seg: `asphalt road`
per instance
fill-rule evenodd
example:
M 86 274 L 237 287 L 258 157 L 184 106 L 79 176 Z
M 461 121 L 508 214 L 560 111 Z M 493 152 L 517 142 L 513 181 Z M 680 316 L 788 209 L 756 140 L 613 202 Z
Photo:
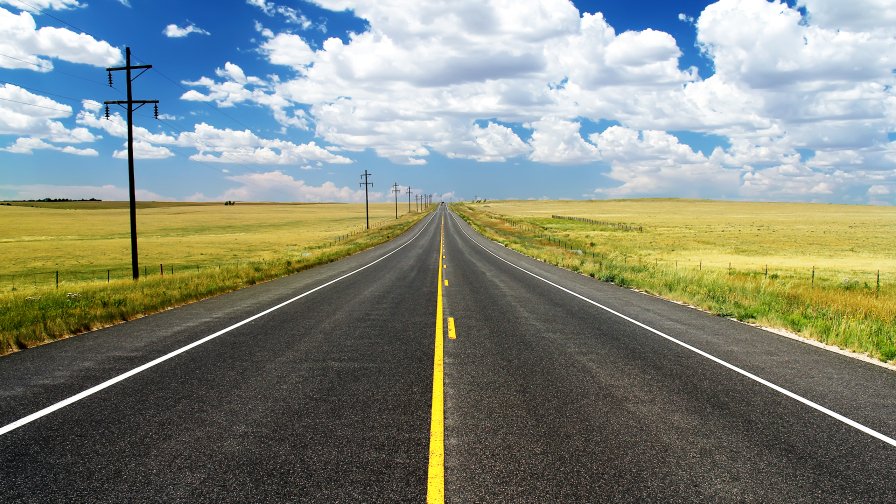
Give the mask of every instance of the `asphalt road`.
M 271 282 L 0 359 L 0 502 L 267 501 L 334 502 L 421 502 L 441 484 L 446 502 L 896 502 L 896 372 L 530 260 L 484 239 L 443 208 L 398 239 L 350 258 Z M 443 361 L 436 359 L 436 321 L 452 317 L 457 339 L 442 339 Z M 433 385 L 440 362 L 443 370 L 443 423 L 433 421 Z M 431 464 L 433 428 L 444 429 L 444 464 Z M 437 311 L 440 290 L 444 317 Z

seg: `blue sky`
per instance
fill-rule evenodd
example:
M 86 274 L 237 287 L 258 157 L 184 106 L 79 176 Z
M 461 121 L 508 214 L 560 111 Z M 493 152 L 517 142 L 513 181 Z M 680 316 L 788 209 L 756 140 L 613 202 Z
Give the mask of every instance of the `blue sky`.
M 160 99 L 161 121 L 154 120 L 150 106 L 137 111 L 137 183 L 140 199 L 294 201 L 359 201 L 359 173 L 370 170 L 376 199 L 388 199 L 391 183 L 448 198 L 593 198 L 668 197 L 887 204 L 896 202 L 896 91 L 896 6 L 885 0 L 801 0 L 653 1 L 479 0 L 443 2 L 352 0 L 273 1 L 230 0 L 214 4 L 163 0 L 0 0 L 0 200 L 52 197 L 126 199 L 127 180 L 122 109 L 112 107 L 112 120 L 103 120 L 102 100 L 124 99 L 124 75 L 116 72 L 110 89 L 104 67 L 121 65 L 125 46 L 131 46 L 135 62 L 154 67 L 134 82 L 135 99 Z

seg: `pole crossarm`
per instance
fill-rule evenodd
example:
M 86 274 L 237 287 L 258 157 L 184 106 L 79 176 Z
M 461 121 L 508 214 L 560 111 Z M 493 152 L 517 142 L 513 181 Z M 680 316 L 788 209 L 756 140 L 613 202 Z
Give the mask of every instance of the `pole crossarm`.
M 395 199 L 395 218 L 398 219 L 398 196 L 401 192 L 401 190 L 398 185 L 396 181 L 392 187 L 392 191 L 394 195 Z
M 127 113 L 128 155 L 129 201 L 132 271 L 133 280 L 139 279 L 139 265 L 137 243 L 136 214 L 136 197 L 134 167 L 133 127 L 133 112 L 146 104 L 155 104 L 155 115 L 158 119 L 158 100 L 134 100 L 132 93 L 132 82 L 153 65 L 131 65 L 131 52 L 130 47 L 126 47 L 125 56 L 125 67 L 107 67 L 110 88 L 112 84 L 112 71 L 125 71 L 127 83 L 127 100 L 113 100 L 105 101 L 106 109 L 106 118 L 109 118 L 109 105 L 119 105 L 126 109 Z M 136 75 L 132 75 L 132 70 L 141 70 Z
M 110 76 L 112 71 L 127 71 L 128 75 L 129 83 L 135 80 L 148 70 L 152 68 L 152 65 L 131 65 L 128 59 L 126 67 L 112 67 L 106 69 Z M 137 75 L 131 76 L 131 70 L 137 70 L 141 70 Z
M 111 100 L 107 101 L 104 101 L 104 104 L 111 104 L 122 105 L 130 103 L 133 104 L 139 104 L 143 105 L 148 104 L 158 104 L 160 100 Z
M 123 70 L 148 69 L 152 68 L 152 65 L 128 65 L 123 67 L 112 67 L 106 68 L 106 71 L 119 71 Z
M 364 180 L 360 184 L 360 186 L 364 187 L 365 193 L 365 208 L 366 224 L 366 228 L 369 229 L 369 211 L 368 188 L 374 184 L 368 181 L 368 180 L 372 173 L 370 173 L 365 169 L 364 173 L 360 177 Z

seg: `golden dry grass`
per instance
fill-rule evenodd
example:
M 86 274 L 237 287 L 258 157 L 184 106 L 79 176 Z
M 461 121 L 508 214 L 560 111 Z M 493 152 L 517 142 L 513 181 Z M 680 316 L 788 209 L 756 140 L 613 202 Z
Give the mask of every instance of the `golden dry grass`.
M 850 205 L 732 202 L 693 200 L 648 199 L 644 200 L 578 201 L 502 201 L 477 205 L 481 209 L 507 216 L 543 219 L 556 215 L 574 216 L 643 226 L 643 233 L 624 233 L 622 242 L 613 244 L 613 250 L 647 262 L 657 259 L 668 262 L 679 261 L 680 265 L 697 266 L 701 260 L 705 268 L 728 268 L 729 263 L 736 269 L 764 270 L 767 264 L 771 273 L 802 272 L 809 275 L 814 265 L 818 276 L 860 276 L 866 279 L 880 270 L 890 282 L 896 269 L 896 208 Z M 548 226 L 560 235 L 600 242 L 615 239 L 620 233 L 591 226 L 566 226 L 559 223 Z
M 750 203 L 679 200 L 626 200 L 618 201 L 501 201 L 455 207 L 460 213 L 494 239 L 527 254 L 605 280 L 642 289 L 742 320 L 792 330 L 805 336 L 890 361 L 896 356 L 896 209 L 885 207 L 777 203 Z M 565 215 L 641 227 L 643 231 L 626 231 L 614 226 L 551 218 Z M 881 288 L 877 288 L 877 270 L 880 270 Z
M 301 253 L 304 248 L 326 242 L 363 229 L 365 216 L 363 204 L 239 204 L 227 207 L 222 204 L 142 203 L 137 213 L 138 245 L 141 266 L 146 266 L 148 272 L 158 272 L 160 264 L 188 267 L 220 265 L 239 261 L 273 259 Z M 0 221 L 4 222 L 4 232 L 0 240 L 0 286 L 9 286 L 19 275 L 18 288 L 35 284 L 34 273 L 39 273 L 36 282 L 44 285 L 51 280 L 50 273 L 59 270 L 63 282 L 89 278 L 105 278 L 107 269 L 113 269 L 113 276 L 130 276 L 130 241 L 127 204 L 119 202 L 74 202 L 70 203 L 45 203 L 38 207 L 0 206 Z M 394 219 L 394 205 L 374 204 L 370 206 L 372 224 Z
M 0 218 L 8 231 L 0 240 L 0 255 L 4 260 L 0 280 L 0 354 L 48 342 L 57 338 L 101 327 L 329 262 L 389 240 L 412 226 L 424 213 L 404 214 L 396 221 L 392 204 L 371 204 L 371 231 L 364 231 L 364 204 L 326 204 L 304 205 L 278 204 L 173 204 L 145 205 L 137 213 L 141 264 L 150 266 L 138 283 L 131 280 L 127 205 L 80 203 L 32 207 L 0 206 Z M 60 287 L 55 286 L 55 270 L 60 271 Z M 158 263 L 165 264 L 165 276 L 159 274 Z M 106 270 L 116 271 L 108 282 Z M 169 274 L 172 265 L 176 274 Z

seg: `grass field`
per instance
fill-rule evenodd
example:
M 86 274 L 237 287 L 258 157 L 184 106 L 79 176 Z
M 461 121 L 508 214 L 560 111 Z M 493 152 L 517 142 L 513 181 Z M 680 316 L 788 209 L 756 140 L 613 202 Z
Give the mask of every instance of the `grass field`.
M 225 265 L 239 261 L 284 258 L 301 254 L 306 247 L 336 240 L 350 233 L 359 233 L 364 227 L 364 205 L 355 204 L 235 204 L 150 203 L 139 203 L 137 216 L 138 244 L 141 273 L 160 274 L 160 263 L 166 270 Z M 4 222 L 4 232 L 0 239 L 0 287 L 23 289 L 55 285 L 55 272 L 59 271 L 62 284 L 91 279 L 122 278 L 131 276 L 129 220 L 126 202 L 71 202 L 67 203 L 28 203 L 21 206 L 0 206 L 0 221 Z M 370 206 L 371 224 L 394 220 L 394 205 L 375 204 Z
M 141 203 L 138 208 L 138 237 L 142 279 L 135 284 L 131 279 L 128 204 L 112 202 L 73 202 L 0 206 L 0 220 L 5 224 L 0 246 L 0 354 L 129 319 L 325 263 L 385 241 L 403 232 L 421 217 L 423 213 L 404 214 L 396 221 L 393 204 L 371 204 L 371 231 L 364 231 L 364 204 L 237 204 Z M 56 270 L 61 282 L 56 288 Z
M 811 338 L 891 362 L 896 357 L 896 209 L 888 207 L 806 204 L 722 202 L 683 200 L 623 200 L 615 201 L 503 201 L 454 206 L 463 216 L 492 238 L 526 254 L 599 278 L 698 306 L 724 316 L 789 330 Z M 591 219 L 587 222 L 558 217 Z

